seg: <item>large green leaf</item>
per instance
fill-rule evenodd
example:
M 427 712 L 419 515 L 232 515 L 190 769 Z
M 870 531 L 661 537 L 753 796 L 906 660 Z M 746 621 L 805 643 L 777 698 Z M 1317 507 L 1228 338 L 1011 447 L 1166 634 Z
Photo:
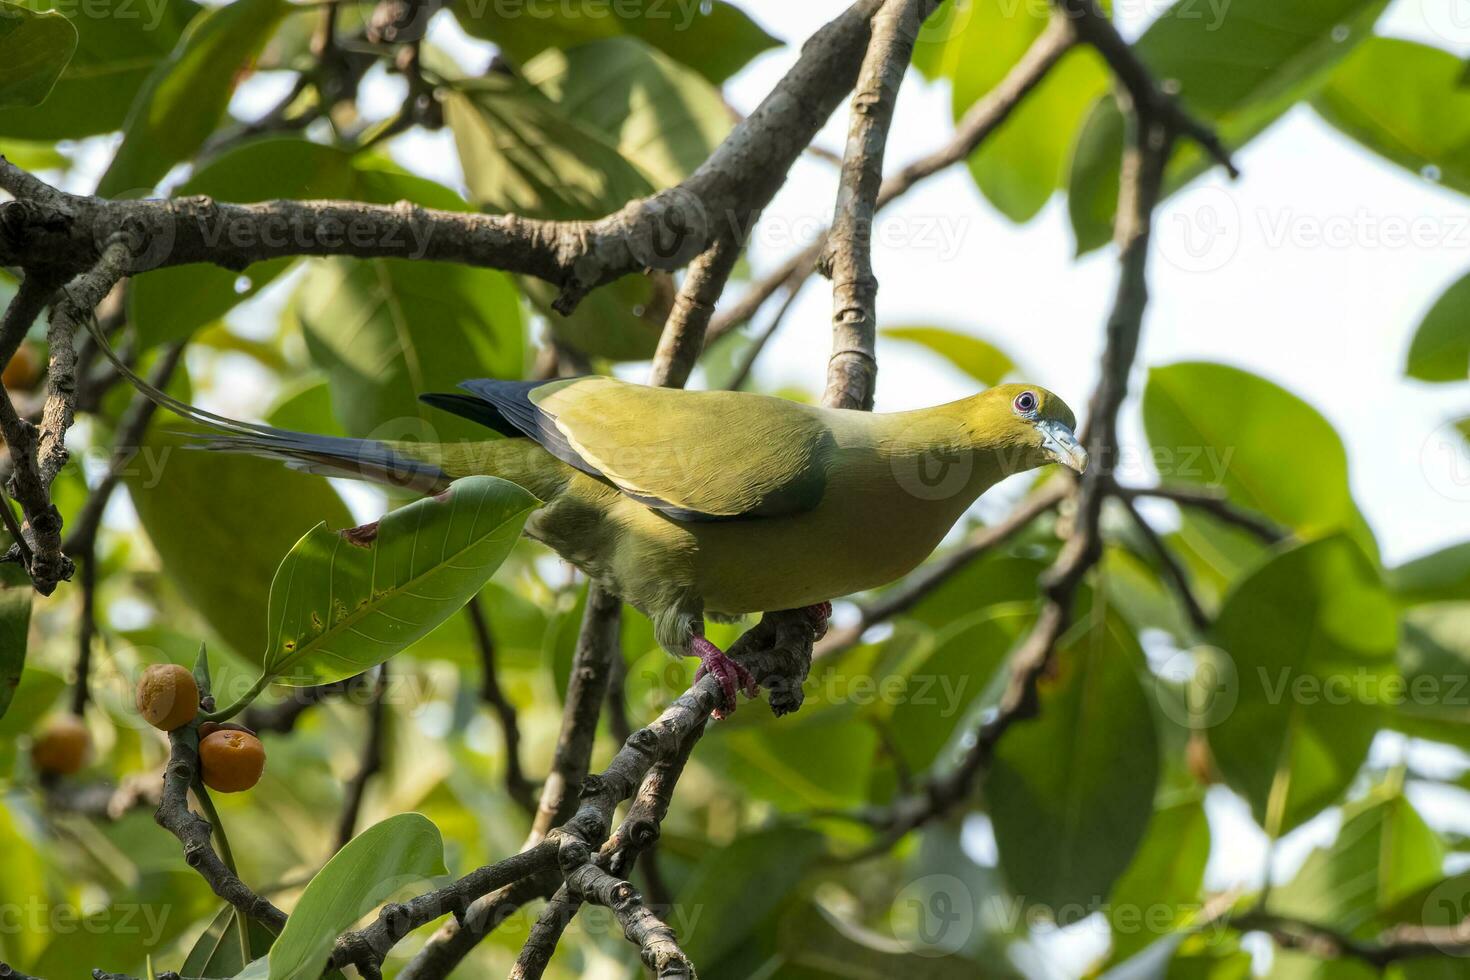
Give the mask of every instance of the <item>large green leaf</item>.
M 684 950 L 695 963 L 713 963 L 745 940 L 751 929 L 790 895 L 810 866 L 822 855 L 826 842 L 821 834 L 798 828 L 780 828 L 744 836 L 724 847 L 710 849 L 687 885 L 678 892 L 678 908 L 702 910 L 700 916 L 680 938 Z
M 525 354 L 520 299 L 511 280 L 501 272 L 452 264 L 392 259 L 327 259 L 315 264 L 299 292 L 295 308 L 312 358 L 328 377 L 335 413 L 351 436 L 421 436 L 439 441 L 487 438 L 483 427 L 419 403 L 419 394 L 454 390 L 459 382 L 476 377 L 520 378 Z
M 523 76 L 556 103 L 566 116 L 600 133 L 657 188 L 673 186 L 692 173 L 727 135 L 733 123 L 720 92 L 697 72 L 635 38 L 618 37 L 584 44 L 568 50 L 550 49 L 527 63 Z
M 1383 700 L 1394 690 L 1398 672 L 1393 659 L 1398 629 L 1397 614 L 1372 564 L 1352 540 L 1339 534 L 1283 552 L 1248 577 L 1228 596 L 1213 629 L 1214 640 L 1230 660 L 1221 662 L 1219 676 L 1235 688 L 1235 708 L 1208 730 L 1209 744 L 1226 782 L 1247 798 L 1257 819 L 1271 831 L 1284 834 L 1337 800 L 1355 776 L 1384 715 Z
M 1397 658 L 1404 682 L 1389 703 L 1398 709 L 1389 717 L 1392 726 L 1411 735 L 1470 748 L 1470 602 L 1463 601 L 1467 594 L 1462 592 L 1458 601 L 1419 606 L 1408 611 L 1403 620 L 1403 635 Z
M 954 366 L 985 386 L 994 386 L 1015 370 L 1016 366 L 1009 356 L 993 344 L 973 335 L 943 328 L 920 326 L 883 328 L 883 337 L 919 345 L 942 357 Z
M 1392 591 L 1407 603 L 1421 603 L 1470 599 L 1470 542 L 1461 542 L 1411 560 L 1386 572 L 1386 581 Z
M 452 190 L 429 180 L 391 170 L 375 168 L 375 163 L 334 148 L 299 139 L 268 139 L 244 145 L 207 164 L 178 189 L 179 195 L 205 195 L 221 200 L 244 203 L 278 199 L 348 199 L 388 205 L 402 199 L 443 210 L 466 210 L 468 205 Z M 253 264 L 241 273 L 204 263 L 155 269 L 135 278 L 129 292 L 130 316 L 144 347 L 189 337 L 196 330 L 218 319 L 239 303 L 257 294 L 291 265 L 292 259 L 276 259 Z M 421 253 L 425 243 L 405 233 L 400 241 L 405 258 Z
M 77 47 L 78 33 L 68 19 L 56 11 L 37 11 L 21 5 L 0 0 L 0 108 L 38 105 L 47 97 Z
M 135 463 L 123 477 L 142 525 L 159 556 L 161 568 L 189 604 L 236 654 L 258 663 L 265 647 L 269 583 L 281 557 L 306 530 L 324 520 L 340 528 L 353 524 L 347 509 L 331 486 L 320 477 L 290 470 L 277 462 L 249 456 L 194 451 L 173 431 L 180 423 L 161 417 L 151 427 Z
M 705 0 L 701 4 L 671 3 L 660 0 L 623 0 L 612 6 L 602 0 L 574 0 L 553 4 L 510 5 L 460 0 L 452 8 L 468 33 L 495 43 L 510 58 L 521 63 L 550 48 L 570 48 L 589 41 L 625 35 L 636 37 L 691 66 L 716 85 L 726 80 L 758 53 L 780 44 L 740 9 L 724 0 Z
M 1463 382 L 1470 377 L 1470 273 L 1453 283 L 1437 300 L 1416 329 L 1407 359 L 1406 372 L 1409 376 L 1430 382 Z M 1466 173 L 1470 176 L 1470 164 Z
M 1190 798 L 1159 808 L 1152 816 L 1144 841 L 1132 863 L 1115 884 L 1109 898 L 1107 914 L 1112 928 L 1111 962 L 1119 962 L 1141 952 L 1164 932 L 1185 927 L 1190 914 L 1200 907 L 1202 882 L 1211 844 L 1210 830 L 1201 800 Z
M 544 318 L 556 337 L 574 349 L 591 356 L 619 360 L 646 360 L 654 354 L 675 294 L 674 279 L 666 273 L 656 271 L 646 275 L 625 276 L 594 291 L 579 303 L 569 316 L 554 310 L 552 305 L 559 293 L 559 287 L 541 280 L 523 276 L 519 281 L 522 292 Z
M 78 36 L 77 49 L 42 106 L 0 109 L 0 134 L 21 139 L 48 140 L 76 138 L 121 129 L 134 98 L 158 64 L 169 56 L 189 21 L 202 9 L 192 0 L 176 0 L 146 4 L 131 0 L 91 0 L 84 6 L 59 0 L 34 0 L 25 5 L 40 10 L 55 8 L 69 16 Z
M 445 100 L 445 118 L 454 135 L 469 189 L 475 202 L 491 210 L 547 219 L 584 219 L 600 217 L 631 200 L 653 193 L 651 180 L 620 153 L 614 139 L 590 124 L 572 118 L 543 92 L 518 79 L 498 75 L 465 83 Z
M 1163 482 L 1197 483 L 1223 487 L 1234 501 L 1308 537 L 1349 529 L 1370 554 L 1376 555 L 1376 545 L 1350 494 L 1345 448 L 1329 422 L 1310 405 L 1271 382 L 1238 368 L 1203 362 L 1183 362 L 1151 370 L 1143 398 L 1144 423 Z
M 1016 109 L 1001 129 L 991 135 L 969 159 L 969 169 L 984 196 L 1012 221 L 1023 222 L 1035 216 L 1063 180 L 1078 125 L 1094 101 L 1108 90 L 1108 75 L 1100 58 L 1090 48 L 1080 47 L 1066 55 Z M 967 5 L 962 26 L 954 28 L 943 45 L 919 44 L 919 57 L 929 74 L 950 77 L 954 117 L 958 120 L 1005 77 L 1047 25 L 1049 13 L 1045 5 L 1012 3 L 1007 0 L 978 0 Z
M 310 881 L 269 953 L 269 980 L 315 980 L 322 974 L 337 936 L 384 901 L 409 886 L 424 883 L 446 874 L 440 830 L 429 820 L 418 812 L 392 816 L 361 833 L 335 854 Z
M 1331 846 L 1314 850 L 1291 881 L 1270 891 L 1268 910 L 1278 914 L 1327 923 L 1347 934 L 1368 938 L 1377 935 L 1379 918 L 1406 897 L 1442 879 L 1446 847 L 1395 785 L 1385 785 L 1346 809 L 1340 831 Z
M 238 911 L 228 903 L 220 909 L 190 950 L 179 972 L 182 976 L 199 977 L 222 977 L 233 976 L 254 960 L 266 955 L 275 937 L 257 920 L 246 918 L 246 931 L 242 937 Z
M 1284 4 L 1277 0 L 1238 0 L 1206 11 L 1193 0 L 1179 0 L 1144 32 L 1133 48 L 1157 78 L 1177 81 L 1185 107 L 1216 128 L 1227 147 L 1241 148 L 1297 102 L 1316 93 L 1337 63 L 1368 35 L 1388 0 L 1316 0 L 1310 3 Z M 1086 120 L 1071 161 L 1068 204 L 1079 253 L 1101 246 L 1111 238 L 1124 136 L 1122 117 L 1111 97 L 1098 100 Z M 1195 145 L 1184 142 L 1170 165 L 1168 189 L 1178 189 L 1210 165 Z
M 339 532 L 320 524 L 300 539 L 281 563 L 271 584 L 268 644 L 263 665 L 264 673 L 290 685 L 308 686 L 351 677 L 389 658 L 442 623 L 483 587 L 515 543 L 536 499 L 518 486 L 493 477 L 479 476 L 457 480 L 447 491 L 388 513 L 376 525 Z
M 1327 121 L 1369 149 L 1419 175 L 1433 178 L 1463 193 L 1470 193 L 1470 90 L 1463 85 L 1464 59 L 1429 45 L 1395 38 L 1373 37 L 1363 42 L 1333 73 L 1312 104 Z
M 192 157 L 215 129 L 224 113 L 243 69 L 252 61 L 289 8 L 284 0 L 237 0 L 224 6 L 208 9 L 193 20 L 168 60 L 158 64 L 135 99 L 124 127 L 124 140 L 99 184 L 98 194 L 111 197 L 152 188 L 174 164 Z
M 33 590 L 28 577 L 18 564 L 0 565 L 0 719 L 5 716 L 20 683 L 26 660 Z M 0 507 L 9 507 L 9 500 L 0 500 Z
M 1157 739 L 1152 713 L 1137 672 L 1142 666 L 1142 653 L 1119 619 L 1106 617 L 1058 651 L 1055 673 L 1040 681 L 1040 717 L 1014 727 L 1001 742 L 984 786 L 1003 869 L 1017 894 L 1029 904 L 1045 906 L 1060 914 L 1065 907 L 1092 909 L 1100 896 L 1105 896 L 1133 858 L 1148 825 L 1159 775 Z
M 893 709 L 889 723 L 893 747 L 910 772 L 924 771 L 941 761 L 938 756 L 967 716 L 967 709 L 982 692 L 1034 614 L 1032 605 L 1011 603 L 986 608 L 954 623 L 936 638 L 934 649 L 914 666 L 905 678 L 905 695 Z

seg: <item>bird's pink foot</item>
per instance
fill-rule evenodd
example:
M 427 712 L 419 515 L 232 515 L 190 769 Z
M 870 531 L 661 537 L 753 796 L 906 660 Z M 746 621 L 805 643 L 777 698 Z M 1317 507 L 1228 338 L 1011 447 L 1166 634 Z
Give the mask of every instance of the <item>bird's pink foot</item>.
M 703 636 L 694 636 L 691 641 L 691 651 L 700 658 L 701 664 L 695 675 L 696 683 L 707 674 L 715 675 L 724 694 L 724 705 L 714 711 L 715 717 L 722 719 L 735 712 L 737 692 L 743 690 L 747 697 L 755 698 L 759 693 L 756 679 L 747 668 L 731 658 Z
M 833 610 L 832 602 L 827 601 L 804 607 L 803 611 L 811 619 L 815 634 L 814 638 L 818 640 L 822 639 L 828 631 L 829 623 Z

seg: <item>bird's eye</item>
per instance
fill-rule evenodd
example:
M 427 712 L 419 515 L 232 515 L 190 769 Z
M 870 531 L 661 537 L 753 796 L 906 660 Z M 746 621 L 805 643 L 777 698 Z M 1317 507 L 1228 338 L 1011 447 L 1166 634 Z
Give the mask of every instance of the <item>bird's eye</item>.
M 1037 411 L 1038 399 L 1035 393 L 1031 391 L 1024 391 L 1014 398 L 1013 407 L 1017 414 L 1024 415 L 1029 415 Z

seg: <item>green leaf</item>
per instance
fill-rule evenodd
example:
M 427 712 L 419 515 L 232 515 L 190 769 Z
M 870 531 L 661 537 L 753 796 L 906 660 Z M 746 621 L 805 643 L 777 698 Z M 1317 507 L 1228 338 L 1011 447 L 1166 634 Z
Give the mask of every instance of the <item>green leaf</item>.
M 1115 884 L 1109 898 L 1107 913 L 1112 932 L 1111 961 L 1121 961 L 1141 952 L 1163 932 L 1183 928 L 1200 905 L 1204 871 L 1211 846 L 1210 830 L 1201 801 L 1192 797 L 1154 811 L 1146 835 L 1132 863 Z
M 423 206 L 451 210 L 467 210 L 468 206 L 454 191 L 426 179 L 389 170 L 374 169 L 374 162 L 330 147 L 298 139 L 270 139 L 250 143 L 229 152 L 204 166 L 178 189 L 179 195 L 206 195 L 218 200 L 246 203 L 279 199 L 343 199 L 385 204 L 407 199 Z M 137 325 L 139 340 L 145 349 L 159 343 L 186 338 L 255 295 L 292 265 L 293 259 L 275 259 L 251 265 L 241 273 L 204 263 L 159 268 L 134 278 L 129 293 L 130 321 Z M 400 244 L 405 258 L 420 254 L 424 244 L 405 233 Z
M 649 359 L 654 354 L 668 313 L 671 308 L 675 290 L 673 278 L 666 273 L 656 271 L 646 275 L 625 276 L 590 293 L 568 317 L 551 308 L 559 292 L 558 287 L 542 280 L 522 277 L 519 281 L 522 292 L 530 300 L 557 338 L 587 355 L 621 361 Z
M 5 717 L 20 683 L 26 660 L 33 591 L 29 578 L 19 564 L 0 565 L 0 718 Z M 9 506 L 8 500 L 0 499 L 0 506 Z
M 1364 41 L 1335 71 L 1311 104 L 1324 119 L 1360 144 L 1419 176 L 1429 177 L 1463 193 L 1470 193 L 1470 90 L 1463 86 L 1464 61 L 1456 55 L 1415 41 L 1374 36 Z
M 1449 287 L 1436 301 L 1419 325 L 1413 338 L 1407 360 L 1406 375 L 1429 382 L 1464 382 L 1470 375 L 1470 273 Z
M 1029 221 L 1046 203 L 1065 177 L 1065 169 L 1079 124 L 1094 101 L 1108 90 L 1108 75 L 1101 59 L 1091 50 L 1081 46 L 1064 56 L 995 133 L 969 158 L 969 169 L 983 195 L 1013 222 Z M 931 73 L 951 77 L 953 113 L 957 121 L 1006 76 L 1048 24 L 1047 7 L 983 0 L 969 4 L 964 25 L 952 31 L 944 45 L 919 45 Z
M 568 49 L 589 41 L 625 35 L 637 37 L 674 58 L 680 58 L 715 84 L 721 84 L 757 54 L 780 44 L 739 8 L 722 0 L 693 4 L 664 2 L 660 0 L 621 0 L 614 9 L 602 0 L 581 0 L 545 5 L 508 5 L 459 0 L 452 8 L 467 33 L 495 43 L 511 60 L 523 63 L 549 48 Z
M 250 456 L 193 451 L 175 430 L 179 423 L 156 418 L 136 460 L 123 478 L 141 522 L 159 556 L 161 568 L 184 598 L 234 653 L 257 664 L 265 647 L 269 583 L 281 557 L 305 531 L 323 520 L 343 528 L 353 523 L 347 509 L 329 483 L 317 476 L 291 470 L 274 461 Z
M 207 9 L 192 21 L 170 58 L 156 66 L 134 102 L 124 126 L 124 140 L 99 184 L 98 193 L 108 198 L 151 189 L 177 163 L 192 157 L 215 129 L 223 116 L 242 71 L 255 57 L 289 8 L 283 0 L 237 0 L 224 6 Z
M 55 7 L 69 16 L 79 38 L 75 52 L 42 106 L 0 109 L 0 134 L 20 139 L 55 140 L 82 137 L 121 129 L 134 98 L 158 64 L 169 56 L 187 24 L 201 8 L 191 0 L 171 0 L 165 3 L 143 4 L 133 0 L 89 0 L 86 6 L 54 0 L 33 0 L 25 5 L 37 11 Z
M 728 772 L 746 799 L 765 801 L 783 810 L 854 807 L 865 801 L 878 740 L 874 727 L 844 709 L 811 712 L 808 717 L 783 719 L 780 724 L 747 722 L 731 726 L 701 746 L 701 753 L 717 771 Z
M 404 887 L 446 874 L 441 834 L 435 824 L 419 813 L 396 814 L 364 831 L 337 852 L 309 882 L 269 955 L 269 980 L 314 980 L 322 974 L 337 936 Z
M 494 76 L 466 83 L 444 100 L 445 118 L 454 136 L 472 200 L 491 210 L 538 218 L 563 220 L 600 218 L 627 202 L 653 193 L 651 180 L 621 154 L 612 139 L 589 124 L 573 119 L 541 91 L 518 79 Z
M 746 835 L 725 846 L 709 850 L 685 887 L 678 891 L 678 908 L 702 910 L 700 916 L 680 938 L 684 950 L 693 962 L 713 964 L 743 942 L 751 929 L 765 918 L 767 913 L 783 902 L 825 850 L 825 838 L 819 833 L 799 828 L 785 827 Z
M 619 37 L 583 44 L 569 50 L 549 49 L 526 64 L 523 76 L 552 100 L 567 117 L 600 133 L 658 189 L 678 185 L 705 161 L 732 128 L 731 116 L 719 91 L 696 72 L 636 38 Z
M 1058 650 L 1055 673 L 1039 682 L 1040 717 L 1012 728 L 1001 742 L 985 786 L 1002 867 L 1017 894 L 1029 904 L 1047 906 L 1059 914 L 1066 907 L 1092 909 L 1129 865 L 1148 825 L 1159 775 L 1157 736 L 1149 703 L 1138 675 L 1143 655 L 1121 621 L 1109 616 Z
M 1470 540 L 1418 557 L 1386 572 L 1386 581 L 1391 591 L 1408 604 L 1461 600 L 1470 597 Z
M 1446 848 L 1435 832 L 1424 821 L 1396 785 L 1385 785 L 1346 809 L 1341 829 L 1332 845 L 1312 851 L 1293 880 L 1270 891 L 1268 910 L 1277 914 L 1328 923 L 1347 934 L 1368 938 L 1376 937 L 1380 917 L 1400 901 L 1442 878 Z
M 66 686 L 65 680 L 57 674 L 35 666 L 33 662 L 22 674 L 19 682 L 14 690 L 10 708 L 0 719 L 0 745 L 13 742 L 16 737 L 34 728 L 38 721 L 49 712 Z
M 56 11 L 37 11 L 21 5 L 0 0 L 0 108 L 37 105 L 46 99 L 77 47 L 78 33 L 68 19 Z
M 417 501 L 384 516 L 377 524 L 337 533 L 320 524 L 301 538 L 282 562 L 271 584 L 268 644 L 263 666 L 265 674 L 292 686 L 316 685 L 350 677 L 386 660 L 442 623 L 483 587 L 515 543 L 536 499 L 512 483 L 479 475 L 455 481 L 445 493 Z
M 1310 538 L 1347 529 L 1374 556 L 1377 548 L 1349 490 L 1346 451 L 1330 423 L 1314 408 L 1279 386 L 1248 372 L 1224 365 L 1201 362 L 1183 362 L 1151 370 L 1143 398 L 1144 423 L 1163 482 L 1184 482 L 1223 487 L 1234 501 Z
M 1010 604 L 987 607 L 953 624 L 936 638 L 934 649 L 906 674 L 905 697 L 894 707 L 889 723 L 895 748 L 910 772 L 925 771 L 934 765 L 959 726 L 967 717 L 967 709 L 981 693 L 1034 615 L 1031 604 Z
M 1240 583 L 1227 598 L 1214 626 L 1214 640 L 1229 658 L 1219 665 L 1220 677 L 1237 692 L 1234 709 L 1207 731 L 1210 747 L 1226 782 L 1247 798 L 1258 821 L 1274 834 L 1286 833 L 1339 799 L 1359 770 L 1384 714 L 1381 704 L 1399 676 L 1393 658 L 1398 629 L 1397 614 L 1372 564 L 1351 539 L 1334 535 L 1279 554 Z
M 1144 32 L 1133 48 L 1157 78 L 1177 80 L 1185 107 L 1216 129 L 1225 145 L 1237 151 L 1299 101 L 1313 95 L 1327 79 L 1333 67 L 1370 33 L 1387 0 L 1322 0 L 1301 4 L 1284 4 L 1276 0 L 1235 0 L 1226 6 L 1205 10 L 1193 0 L 1179 0 Z M 1068 205 L 1079 255 L 1107 243 L 1111 239 L 1124 136 L 1122 119 L 1112 98 L 1099 99 L 1087 117 L 1071 161 Z M 1212 163 L 1193 143 L 1181 142 L 1168 171 L 1167 188 L 1171 193 L 1205 171 Z
M 919 345 L 946 359 L 949 363 L 985 386 L 994 386 L 1015 370 L 1016 366 L 1009 356 L 991 343 L 966 333 L 937 327 L 912 326 L 883 328 L 882 336 Z
M 1470 603 L 1462 601 L 1419 606 L 1408 611 L 1403 620 L 1403 633 L 1398 653 L 1398 663 L 1403 676 L 1403 685 L 1389 701 L 1397 709 L 1389 718 L 1393 727 L 1410 735 L 1470 748 Z
M 465 378 L 486 377 L 515 378 L 521 375 L 525 354 L 520 299 L 509 277 L 497 271 L 444 263 L 386 259 L 356 260 L 326 259 L 314 264 L 296 299 L 295 309 L 312 359 L 326 373 L 337 418 L 350 435 L 397 438 L 407 435 L 438 441 L 487 438 L 485 427 L 418 402 L 419 394 L 452 391 Z
M 227 903 L 220 909 L 190 950 L 178 972 L 182 976 L 197 977 L 232 977 L 255 959 L 266 955 L 275 937 L 255 919 L 246 919 L 251 952 L 248 958 L 243 957 L 236 909 Z

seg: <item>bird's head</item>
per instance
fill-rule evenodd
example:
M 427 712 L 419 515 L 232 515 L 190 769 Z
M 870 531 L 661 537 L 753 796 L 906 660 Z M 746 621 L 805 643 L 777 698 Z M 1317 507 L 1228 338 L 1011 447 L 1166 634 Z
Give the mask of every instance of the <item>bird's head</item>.
M 1075 434 L 1075 414 L 1060 397 L 1036 385 L 1020 383 L 998 385 L 977 396 L 972 424 L 988 444 L 1020 454 L 1018 469 L 1024 470 L 1056 461 L 1080 473 L 1086 469 L 1088 456 Z

